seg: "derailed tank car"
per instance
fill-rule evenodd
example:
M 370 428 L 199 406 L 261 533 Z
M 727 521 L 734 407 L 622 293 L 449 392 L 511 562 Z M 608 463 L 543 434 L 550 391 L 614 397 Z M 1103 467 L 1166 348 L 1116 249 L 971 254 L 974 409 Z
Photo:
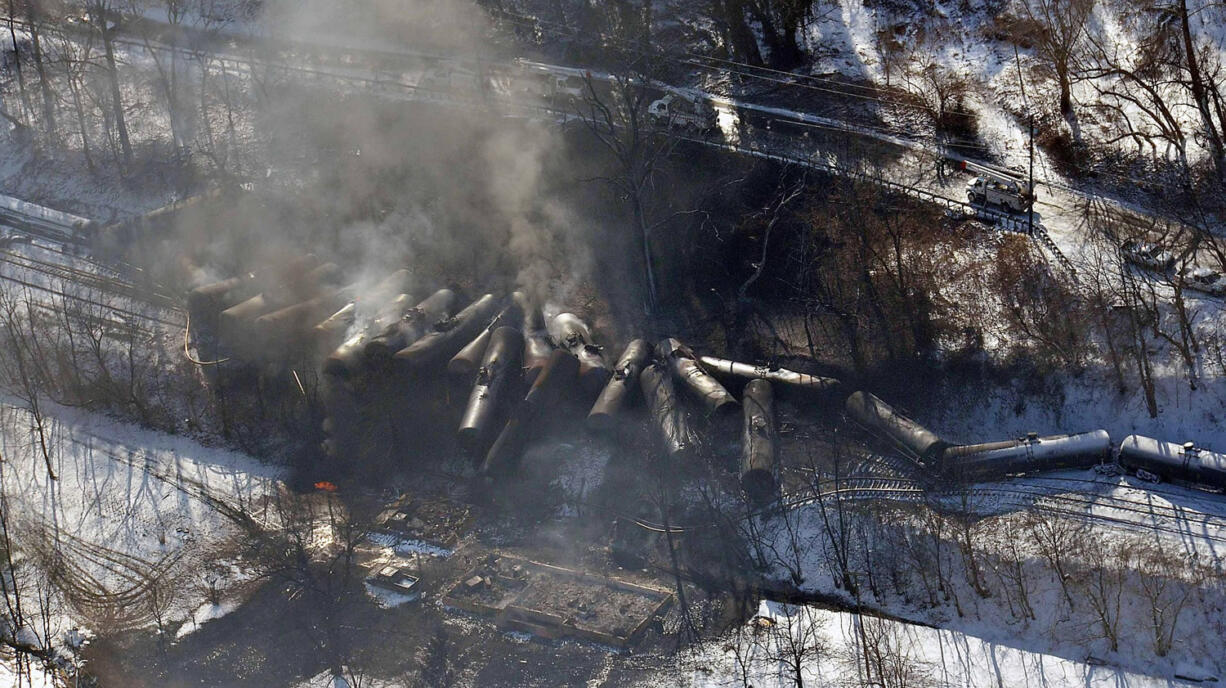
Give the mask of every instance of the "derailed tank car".
M 771 382 L 761 379 L 753 379 L 746 385 L 743 398 L 744 421 L 740 481 L 743 491 L 752 502 L 762 504 L 774 498 L 778 490 L 776 479 L 776 430 L 774 412 L 774 398 Z
M 849 416 L 869 431 L 887 438 L 913 456 L 930 465 L 935 463 L 949 443 L 911 419 L 903 415 L 881 399 L 867 392 L 857 391 L 849 396 L 845 403 L 845 408 Z
M 1174 480 L 1217 491 L 1226 491 L 1226 455 L 1196 447 L 1193 442 L 1178 444 L 1138 435 L 1130 435 L 1123 440 L 1119 449 L 1119 465 L 1146 480 Z
M 638 382 L 638 377 L 651 356 L 652 348 L 649 342 L 644 339 L 635 339 L 629 343 L 615 365 L 613 374 L 590 411 L 586 421 L 588 429 L 599 432 L 612 430 L 616 423 L 616 418 L 632 396 L 631 391 Z
M 944 450 L 941 460 L 941 471 L 946 478 L 961 482 L 969 482 L 998 479 L 1010 475 L 1073 468 L 1087 468 L 1109 460 L 1112 447 L 1110 437 L 1104 429 L 1082 433 L 1039 437 L 1035 432 L 1014 440 L 950 447 Z

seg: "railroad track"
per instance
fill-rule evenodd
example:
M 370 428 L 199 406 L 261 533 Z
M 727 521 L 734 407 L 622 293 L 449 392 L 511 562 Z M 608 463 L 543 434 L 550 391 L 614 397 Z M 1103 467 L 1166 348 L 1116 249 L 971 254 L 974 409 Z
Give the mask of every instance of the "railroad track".
M 935 504 L 990 499 L 1004 506 L 1027 509 L 1032 508 L 1094 522 L 1109 523 L 1130 529 L 1162 532 L 1185 538 L 1193 537 L 1220 544 L 1226 544 L 1226 517 L 1188 511 L 1182 507 L 1164 505 L 1096 492 L 1069 492 L 1060 488 L 1045 488 L 1035 485 L 1000 485 L 975 487 L 965 490 L 944 490 L 932 489 L 915 479 L 881 475 L 875 477 L 853 476 L 828 480 L 824 484 L 832 488 L 823 490 L 822 484 L 793 492 L 783 497 L 781 505 L 792 510 L 827 500 L 842 500 L 849 501 L 880 500 Z M 1085 484 L 1092 484 L 1100 488 L 1114 486 L 1100 481 L 1055 478 L 1046 480 L 1074 482 L 1084 488 Z M 1119 516 L 1090 512 L 1095 508 L 1119 512 Z M 1173 496 L 1186 496 L 1169 490 L 1165 494 Z M 1208 532 L 1215 529 L 1220 535 Z
M 1156 521 L 1160 519 L 1203 529 L 1211 528 L 1226 534 L 1226 518 L 1196 512 L 1190 513 L 1179 507 L 1148 503 L 1110 495 L 1098 494 L 1055 492 L 1023 486 L 976 488 L 969 491 L 970 496 L 1009 500 L 1020 497 L 1028 503 L 1044 508 L 1082 507 L 1087 511 L 1095 508 L 1108 509 L 1126 514 L 1133 514 Z M 1226 536 L 1216 536 L 1201 532 L 1197 537 L 1203 537 L 1226 544 Z M 1192 534 L 1188 529 L 1171 531 L 1186 535 Z M 1129 521 L 1139 526 L 1146 526 L 1147 524 Z M 1094 514 L 1093 518 L 1109 518 Z
M 149 290 L 127 281 L 115 274 L 108 275 L 81 269 L 62 263 L 45 261 L 14 251 L 0 250 L 0 262 L 6 263 L 51 277 L 73 282 L 80 285 L 126 298 L 146 303 L 164 310 L 175 311 L 180 310 L 177 300 L 156 291 Z
M 135 321 L 153 322 L 163 326 L 179 329 L 184 328 L 184 322 L 167 320 L 158 316 L 139 312 L 105 303 L 89 297 L 71 293 L 66 290 L 57 290 L 48 286 L 32 282 L 8 275 L 0 274 L 0 280 L 25 289 L 50 295 L 54 298 L 63 299 L 96 310 L 96 314 L 73 316 L 82 322 L 100 323 L 121 328 L 132 328 Z M 52 313 L 56 312 L 52 306 L 44 304 L 39 307 L 52 308 Z M 105 318 L 106 315 L 114 315 L 121 319 Z
M 277 60 L 265 59 L 257 61 L 263 67 L 277 69 L 283 73 L 360 85 L 401 99 L 464 108 L 484 108 L 494 103 L 507 109 L 507 115 L 565 123 L 576 117 L 572 111 L 550 104 L 526 103 L 489 90 L 463 94 L 451 89 L 442 89 L 404 82 L 399 75 L 389 76 L 377 67 L 344 65 L 304 66 L 284 58 Z M 673 138 L 742 155 L 792 165 L 798 165 L 877 186 L 928 203 L 937 205 L 960 217 L 976 219 L 991 225 L 1004 232 L 1030 234 L 1027 219 L 1007 212 L 951 198 L 911 185 L 902 184 L 822 160 L 814 155 L 765 150 L 730 142 L 690 136 L 670 128 L 661 132 Z M 199 54 L 200 48 L 116 36 L 114 42 L 141 50 L 174 53 L 190 58 Z M 1036 223 L 1032 238 L 1047 250 L 1075 281 L 1076 269 L 1041 226 Z M 209 50 L 211 58 L 224 62 L 233 73 L 249 74 L 257 59 Z M 873 137 L 911 150 L 917 144 L 900 141 L 892 137 Z M 435 62 L 447 61 L 457 65 L 462 61 L 452 58 L 415 56 Z M 587 72 L 594 80 L 611 81 L 612 75 Z M 756 109 L 752 103 L 730 101 L 737 109 Z M 554 65 L 541 65 L 549 69 L 585 73 L 580 70 Z M 864 135 L 853 127 L 843 125 L 847 132 Z M 490 64 L 513 69 L 515 65 Z M 22 20 L 13 19 L 15 24 L 22 25 Z M 318 46 L 306 46 L 318 52 Z

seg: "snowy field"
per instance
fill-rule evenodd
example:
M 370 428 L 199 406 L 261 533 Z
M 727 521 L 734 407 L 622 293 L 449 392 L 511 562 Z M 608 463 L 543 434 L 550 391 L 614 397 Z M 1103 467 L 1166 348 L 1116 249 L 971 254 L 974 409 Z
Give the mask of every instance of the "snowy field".
M 109 631 L 154 625 L 169 633 L 185 633 L 221 613 L 207 599 L 223 594 L 250 574 L 236 554 L 260 499 L 277 489 L 279 472 L 238 453 L 204 446 L 189 439 L 146 431 L 96 414 L 43 402 L 43 441 L 39 437 L 33 414 L 9 400 L 0 409 L 0 452 L 4 452 L 0 478 L 8 529 L 21 559 L 17 572 L 29 605 L 36 596 L 47 596 L 46 580 L 53 582 L 47 630 L 39 640 L 56 644 L 60 635 L 72 628 Z
M 763 602 L 755 619 L 720 642 L 705 644 L 682 656 L 677 672 L 662 681 L 642 684 L 710 688 L 751 685 L 760 688 L 779 688 L 798 685 L 795 678 L 797 664 L 805 685 L 835 686 L 885 675 L 886 685 L 919 686 L 1029 688 L 1150 688 L 1197 685 L 1189 681 L 1120 670 L 1092 661 L 1080 661 L 985 638 L 973 632 L 940 629 L 815 608 Z M 869 655 L 888 649 L 892 656 L 880 664 L 869 664 L 881 673 L 866 677 L 855 658 L 867 650 Z M 1194 664 L 1179 666 L 1179 675 L 1200 680 L 1214 674 Z M 809 648 L 798 657 L 797 647 Z

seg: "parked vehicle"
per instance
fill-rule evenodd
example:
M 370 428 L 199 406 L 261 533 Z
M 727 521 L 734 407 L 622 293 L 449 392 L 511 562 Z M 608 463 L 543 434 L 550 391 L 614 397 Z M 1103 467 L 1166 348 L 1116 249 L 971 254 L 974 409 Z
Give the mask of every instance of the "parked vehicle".
M 418 591 L 414 589 L 419 579 L 409 573 L 409 569 L 405 566 L 386 565 L 381 567 L 370 576 L 368 582 L 373 585 L 395 592 L 408 595 L 416 595 Z
M 651 122 L 657 126 L 683 130 L 690 132 L 706 132 L 716 129 L 718 122 L 718 117 L 714 108 L 708 101 L 676 94 L 670 94 L 651 103 L 648 108 L 648 115 Z
M 582 77 L 574 75 L 552 75 L 547 85 L 547 96 L 553 101 L 577 102 L 585 99 L 586 85 Z
M 977 177 L 968 184 L 967 189 L 968 200 L 973 204 L 993 205 L 1008 209 L 1018 213 L 1028 210 L 1035 200 L 1035 196 L 1027 181 L 985 174 Z
M 1185 270 L 1181 277 L 1184 288 L 1216 296 L 1226 295 L 1226 277 L 1216 271 L 1206 268 L 1194 268 L 1189 270 Z
M 1167 271 L 1174 265 L 1175 259 L 1172 253 L 1164 249 L 1159 245 L 1151 243 L 1128 240 L 1121 245 L 1121 251 L 1125 260 L 1130 263 L 1155 271 Z

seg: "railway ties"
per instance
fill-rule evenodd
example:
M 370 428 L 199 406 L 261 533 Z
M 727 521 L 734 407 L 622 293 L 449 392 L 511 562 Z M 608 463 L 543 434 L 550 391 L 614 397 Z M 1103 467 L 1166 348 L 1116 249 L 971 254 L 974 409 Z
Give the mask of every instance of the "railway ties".
M 178 305 L 175 299 L 159 292 L 147 290 L 113 273 L 107 274 L 85 270 L 71 265 L 40 260 L 18 252 L 0 250 L 0 262 L 7 263 L 19 268 L 42 274 L 52 278 L 75 283 L 81 286 L 107 292 L 130 299 L 144 302 L 161 309 L 178 310 Z M 95 266 L 104 269 L 100 264 Z

